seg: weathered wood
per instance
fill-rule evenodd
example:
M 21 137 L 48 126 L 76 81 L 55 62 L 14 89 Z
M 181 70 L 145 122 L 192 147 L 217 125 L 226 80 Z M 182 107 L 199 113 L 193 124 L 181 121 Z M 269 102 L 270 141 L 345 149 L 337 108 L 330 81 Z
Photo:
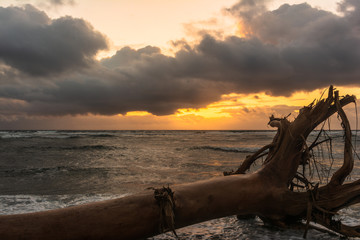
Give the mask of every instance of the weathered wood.
M 117 199 L 92 203 L 78 206 L 42 212 L 16 215 L 0 216 L 0 239 L 110 239 L 138 239 L 159 234 L 159 209 L 152 190 L 148 190 L 144 193 Z M 175 227 L 177 228 L 204 221 L 229 215 L 267 212 L 275 215 L 283 210 L 274 203 L 280 200 L 276 189 L 267 181 L 266 176 L 258 174 L 250 175 L 235 175 L 227 177 L 216 178 L 211 180 L 176 186 L 172 189 L 175 193 Z

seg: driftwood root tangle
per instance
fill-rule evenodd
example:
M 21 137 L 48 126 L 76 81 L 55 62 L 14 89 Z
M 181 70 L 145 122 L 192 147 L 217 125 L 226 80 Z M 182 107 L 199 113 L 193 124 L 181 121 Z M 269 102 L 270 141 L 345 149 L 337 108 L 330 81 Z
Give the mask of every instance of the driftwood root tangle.
M 342 107 L 356 101 L 356 97 L 347 95 L 340 99 L 338 91 L 334 91 L 334 87 L 330 86 L 327 98 L 314 102 L 300 110 L 296 119 L 292 123 L 286 118 L 280 118 L 270 117 L 269 125 L 278 129 L 277 133 L 272 143 L 268 144 L 252 155 L 248 156 L 236 171 L 229 172 L 225 172 L 224 175 L 238 174 L 244 174 L 259 157 L 265 157 L 264 166 L 259 172 L 271 178 L 275 184 L 283 185 L 281 188 L 287 199 L 283 206 L 286 213 L 282 215 L 264 215 L 260 217 L 266 221 L 276 222 L 282 226 L 292 226 L 295 224 L 302 224 L 301 220 L 305 221 L 304 231 L 304 238 L 306 238 L 308 228 L 310 227 L 310 222 L 315 222 L 322 225 L 328 229 L 342 235 L 349 237 L 360 237 L 360 226 L 347 226 L 342 224 L 340 220 L 335 220 L 338 210 L 360 202 L 360 180 L 350 183 L 344 184 L 345 180 L 351 173 L 354 165 L 352 138 L 352 134 L 349 121 Z M 318 126 L 335 113 L 338 113 L 344 133 L 344 149 L 343 164 L 332 176 L 330 180 L 327 184 L 319 186 L 319 183 L 315 184 L 305 177 L 305 166 L 310 164 L 313 148 L 323 143 L 331 140 L 331 138 L 319 141 L 319 136 L 323 130 L 322 128 L 313 143 L 308 147 L 306 140 L 312 131 Z M 307 190 L 295 192 L 294 188 Z M 280 176 L 278 178 L 270 177 L 276 175 Z M 301 166 L 303 171 L 298 171 Z M 281 204 L 280 200 L 277 204 Z

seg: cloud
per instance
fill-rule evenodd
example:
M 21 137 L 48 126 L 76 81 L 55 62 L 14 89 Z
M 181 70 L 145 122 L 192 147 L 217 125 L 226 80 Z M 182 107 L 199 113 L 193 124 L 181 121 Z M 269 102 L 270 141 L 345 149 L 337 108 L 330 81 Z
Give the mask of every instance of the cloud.
M 75 4 L 75 0 L 50 0 L 49 2 L 54 5 L 73 5 Z
M 347 11 L 345 15 L 341 17 L 332 13 L 314 8 L 307 4 L 290 5 L 286 4 L 273 11 L 265 11 L 262 2 L 242 1 L 228 10 L 244 24 L 251 34 L 248 38 L 241 40 L 235 37 L 222 41 L 214 41 L 202 52 L 212 52 L 217 60 L 224 58 L 220 62 L 229 66 L 234 65 L 233 70 L 239 69 L 238 73 L 250 73 L 246 75 L 241 75 L 234 72 L 231 76 L 238 76 L 236 82 L 240 90 L 257 91 L 266 91 L 273 94 L 287 95 L 297 90 L 308 90 L 325 87 L 330 84 L 342 85 L 353 84 L 359 84 L 360 39 L 358 18 L 360 10 L 358 1 L 344 1 L 340 6 L 346 6 Z M 252 84 L 256 84 L 256 88 L 251 88 Z M 243 9 L 244 4 L 248 7 Z M 245 65 L 245 69 L 240 68 Z M 224 59 L 232 59 L 228 61 Z
M 33 0 L 31 1 L 35 4 L 34 5 L 42 9 L 46 9 L 46 10 L 58 12 L 58 11 L 61 7 L 68 6 L 72 6 L 76 5 L 76 1 L 74 0 Z M 25 1 L 29 4 L 29 0 Z
M 94 57 L 97 52 L 107 47 L 107 42 L 105 37 L 100 33 L 95 31 L 90 24 L 83 20 L 70 17 L 64 17 L 52 20 L 43 12 L 30 5 L 26 5 L 22 8 L 16 7 L 0 8 L 0 61 L 20 71 L 36 76 L 57 74 L 66 71 L 87 67 L 94 63 Z
M 360 9 L 356 1 L 343 1 L 339 6 L 342 16 L 312 7 L 306 3 L 294 5 L 285 4 L 273 11 L 267 10 L 262 3 L 246 0 L 227 10 L 242 23 L 246 22 L 249 33 L 248 37 L 230 36 L 221 40 L 209 34 L 203 34 L 199 43 L 192 45 L 183 40 L 178 45 L 179 50 L 172 56 L 163 55 L 159 48 L 151 46 L 135 50 L 129 47 L 122 48 L 112 57 L 96 62 L 93 58 L 95 53 L 106 46 L 106 39 L 83 20 L 69 17 L 52 20 L 43 13 L 31 7 L 2 9 L 0 15 L 4 20 L 0 21 L 0 57 L 3 62 L 0 66 L 0 75 L 4 79 L 0 83 L 0 98 L 5 99 L 0 106 L 0 114 L 16 107 L 19 114 L 60 116 L 65 115 L 90 114 L 111 115 L 133 111 L 147 111 L 157 115 L 165 115 L 173 113 L 180 108 L 198 108 L 219 100 L 222 94 L 267 92 L 267 94 L 288 96 L 297 91 L 324 88 L 331 84 L 342 86 L 350 85 L 359 87 L 360 71 L 360 38 L 359 21 Z
M 249 22 L 254 18 L 262 14 L 267 11 L 267 9 L 266 4 L 272 0 L 240 0 L 240 1 L 232 6 L 232 7 L 225 9 L 225 11 L 233 15 L 241 18 Z
M 30 4 L 44 8 L 50 10 L 55 8 L 56 9 L 59 7 L 68 5 L 72 6 L 76 4 L 76 0 L 15 0 L 19 3 L 17 4 Z

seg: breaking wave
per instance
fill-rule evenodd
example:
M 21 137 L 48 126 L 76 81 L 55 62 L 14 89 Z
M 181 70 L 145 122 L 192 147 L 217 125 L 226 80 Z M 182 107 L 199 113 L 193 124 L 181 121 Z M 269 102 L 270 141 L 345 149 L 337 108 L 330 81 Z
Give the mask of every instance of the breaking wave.
M 194 150 L 212 150 L 217 151 L 230 152 L 247 153 L 254 153 L 259 149 L 255 148 L 251 148 L 235 147 L 228 147 L 210 146 L 195 146 L 197 147 L 192 147 L 189 149 Z

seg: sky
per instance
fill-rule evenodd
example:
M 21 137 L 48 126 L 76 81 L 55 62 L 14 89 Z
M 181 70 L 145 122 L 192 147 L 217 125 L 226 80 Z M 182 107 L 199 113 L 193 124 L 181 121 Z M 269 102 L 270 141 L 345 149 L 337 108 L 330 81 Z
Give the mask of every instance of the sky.
M 210 129 L 246 130 L 251 129 L 271 129 L 267 124 L 270 115 L 294 119 L 300 109 L 319 97 L 331 84 L 340 90 L 340 95 L 351 94 L 360 95 L 360 2 L 356 0 L 314 0 L 310 1 L 248 0 L 131 0 L 1 0 L 0 5 L 0 129 L 105 129 L 154 129 Z M 356 106 L 346 107 L 351 124 L 356 128 Z

